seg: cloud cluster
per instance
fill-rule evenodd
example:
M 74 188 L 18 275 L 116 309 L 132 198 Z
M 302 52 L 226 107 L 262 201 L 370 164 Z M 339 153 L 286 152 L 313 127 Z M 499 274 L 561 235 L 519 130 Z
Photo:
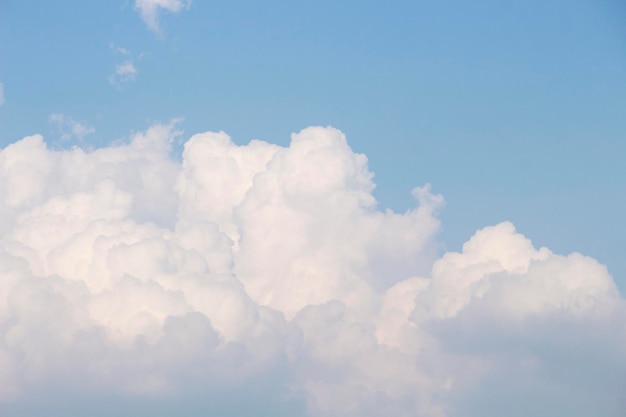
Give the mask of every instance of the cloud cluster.
M 191 4 L 191 0 L 135 0 L 135 7 L 139 12 L 142 18 L 150 30 L 159 33 L 160 29 L 159 24 L 159 14 L 162 9 L 171 13 L 176 13 L 180 11 L 184 8 L 188 8 Z
M 371 194 L 375 185 L 364 155 L 353 153 L 340 130 L 312 126 L 294 135 L 288 148 L 254 140 L 239 147 L 224 132 L 198 134 L 187 140 L 180 163 L 170 156 L 170 144 L 179 133 L 173 125 L 156 125 L 123 144 L 86 152 L 78 148 L 52 152 L 39 135 L 25 138 L 0 151 L 0 405 L 6 407 L 32 403 L 52 392 L 72 393 L 73 398 L 187 398 L 190 392 L 209 399 L 230 397 L 256 404 L 255 415 L 267 415 L 277 403 L 302 402 L 301 416 L 407 416 L 590 415 L 621 416 L 626 408 L 622 391 L 626 377 L 626 332 L 624 303 L 604 265 L 580 254 L 558 255 L 545 248 L 536 248 L 508 222 L 477 231 L 458 253 L 437 254 L 438 212 L 444 201 L 427 186 L 414 189 L 415 207 L 402 214 L 380 210 Z M 293 410 L 271 415 L 295 415 Z

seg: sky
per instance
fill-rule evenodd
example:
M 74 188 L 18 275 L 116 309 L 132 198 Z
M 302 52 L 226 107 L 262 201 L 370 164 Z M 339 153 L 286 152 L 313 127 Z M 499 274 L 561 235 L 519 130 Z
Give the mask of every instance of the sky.
M 626 177 L 623 165 L 626 146 L 626 8 L 620 0 L 503 2 L 499 1 L 295 2 L 148 0 L 18 2 L 0 0 L 0 414 L 8 416 L 159 415 L 198 415 L 300 417 L 397 415 L 436 417 L 625 415 L 626 321 L 626 221 Z

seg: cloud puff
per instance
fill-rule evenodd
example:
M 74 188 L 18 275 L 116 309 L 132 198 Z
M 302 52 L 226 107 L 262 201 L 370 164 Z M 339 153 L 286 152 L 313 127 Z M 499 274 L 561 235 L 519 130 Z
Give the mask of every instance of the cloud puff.
M 288 148 L 257 141 L 237 146 L 224 132 L 195 134 L 186 143 L 180 163 L 170 156 L 170 144 L 179 133 L 173 125 L 156 125 L 123 144 L 86 152 L 78 148 L 52 152 L 39 135 L 23 138 L 0 152 L 0 407 L 18 411 L 56 394 L 57 408 L 77 401 L 143 400 L 225 405 L 219 415 L 397 416 L 590 415 L 622 416 L 625 406 L 622 389 L 626 374 L 625 305 L 605 267 L 581 254 L 560 255 L 536 247 L 507 222 L 476 231 L 459 253 L 437 254 L 438 213 L 444 200 L 425 186 L 414 189 L 415 207 L 402 214 L 379 209 L 371 193 L 375 186 L 364 155 L 353 153 L 340 130 L 312 126 L 294 135 Z M 254 410 L 234 411 L 240 403 L 254 404 Z
M 120 55 L 124 57 L 124 61 L 116 65 L 113 73 L 108 78 L 109 84 L 120 89 L 121 84 L 133 81 L 135 80 L 139 71 L 138 70 L 134 62 L 133 54 L 128 50 L 112 43 L 109 46 L 115 55 Z M 138 59 L 142 58 L 143 54 L 139 54 Z
M 55 113 L 50 115 L 49 120 L 50 122 L 55 124 L 62 140 L 67 141 L 73 139 L 81 140 L 86 136 L 95 133 L 95 128 L 83 124 L 61 113 Z
M 134 80 L 137 73 L 137 69 L 131 61 L 127 61 L 121 64 L 117 65 L 115 69 L 115 74 L 118 80 L 123 82 L 127 81 Z
M 119 87 L 123 83 L 134 81 L 138 72 L 138 71 L 134 64 L 131 60 L 127 60 L 122 63 L 115 66 L 115 69 L 113 74 L 109 76 L 108 80 L 110 85 Z
M 176 13 L 183 9 L 190 6 L 192 0 L 135 0 L 135 7 L 139 12 L 142 18 L 150 30 L 158 33 L 160 31 L 159 24 L 159 13 L 161 9 L 172 13 Z

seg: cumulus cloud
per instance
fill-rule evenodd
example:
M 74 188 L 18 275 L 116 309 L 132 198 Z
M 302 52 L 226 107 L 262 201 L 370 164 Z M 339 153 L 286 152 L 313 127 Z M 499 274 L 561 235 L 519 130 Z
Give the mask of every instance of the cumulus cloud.
M 188 8 L 191 4 L 191 0 L 135 0 L 135 7 L 139 12 L 142 18 L 150 30 L 159 33 L 160 29 L 159 24 L 159 14 L 161 10 L 164 10 L 171 13 L 176 13 L 184 8 Z
M 72 118 L 61 113 L 55 113 L 50 115 L 49 120 L 51 123 L 55 124 L 62 140 L 67 141 L 74 139 L 81 140 L 86 136 L 95 133 L 95 128 L 86 125 L 77 121 Z
M 154 126 L 121 144 L 88 152 L 79 149 L 51 151 L 39 135 L 27 137 L 0 151 L 0 410 L 22 410 L 60 390 L 69 399 L 134 401 L 143 400 L 225 405 L 219 415 L 395 416 L 602 415 L 624 415 L 623 383 L 626 379 L 626 325 L 624 303 L 604 265 L 580 254 L 558 255 L 545 248 L 537 248 L 508 222 L 478 230 L 457 253 L 437 254 L 438 213 L 444 202 L 428 185 L 414 188 L 415 206 L 403 214 L 379 209 L 372 195 L 374 183 L 364 155 L 353 153 L 340 130 L 312 126 L 294 135 L 285 148 L 257 140 L 238 146 L 223 132 L 198 133 L 186 142 L 181 162 L 169 156 L 171 143 L 181 133 L 171 124 Z M 253 412 L 235 408 L 246 402 L 254 405 Z

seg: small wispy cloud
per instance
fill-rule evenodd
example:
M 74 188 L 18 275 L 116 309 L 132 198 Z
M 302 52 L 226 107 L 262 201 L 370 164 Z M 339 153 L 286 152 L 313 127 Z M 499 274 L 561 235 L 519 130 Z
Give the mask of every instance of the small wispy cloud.
M 121 64 L 116 65 L 114 74 L 111 75 L 108 80 L 111 85 L 117 86 L 121 83 L 129 82 L 130 81 L 134 81 L 138 72 L 137 68 L 135 66 L 132 61 L 126 61 Z
M 131 55 L 131 52 L 128 50 L 112 43 L 109 46 L 115 53 L 123 55 Z
M 111 42 L 110 47 L 116 55 L 121 55 L 127 58 L 121 63 L 116 65 L 113 73 L 108 77 L 108 81 L 111 85 L 119 88 L 121 84 L 135 80 L 138 73 L 138 70 L 134 63 L 132 53 L 128 50 L 112 43 Z
M 58 131 L 60 135 L 61 140 L 66 141 L 73 140 L 71 139 L 81 140 L 86 136 L 95 133 L 95 128 L 86 125 L 77 121 L 72 118 L 61 113 L 50 114 L 49 121 L 57 126 Z
M 145 22 L 149 29 L 156 33 L 160 33 L 159 20 L 159 14 L 162 9 L 171 13 L 176 13 L 185 8 L 189 8 L 192 0 L 135 0 L 135 7 L 139 12 L 144 22 Z

